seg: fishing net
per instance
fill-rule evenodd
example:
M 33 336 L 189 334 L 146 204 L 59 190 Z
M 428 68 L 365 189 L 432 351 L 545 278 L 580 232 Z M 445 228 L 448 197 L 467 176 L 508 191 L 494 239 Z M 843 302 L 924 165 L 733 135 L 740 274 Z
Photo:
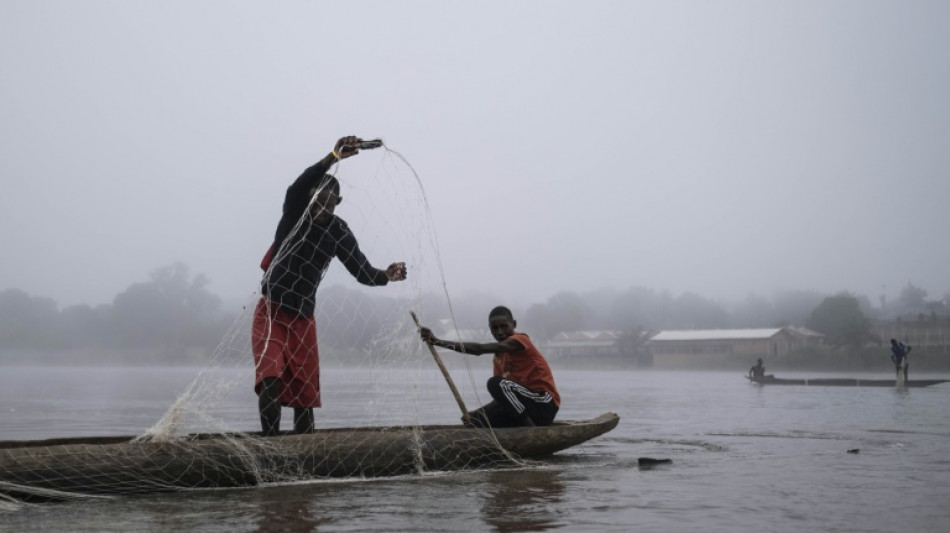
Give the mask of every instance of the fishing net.
M 485 340 L 459 337 L 438 252 L 438 244 L 421 181 L 409 163 L 397 153 L 384 147 L 339 162 L 330 170 L 339 179 L 342 201 L 335 214 L 346 221 L 372 265 L 383 270 L 395 260 L 408 264 L 408 279 L 381 287 L 362 287 L 336 258 L 331 262 L 316 293 L 315 321 L 319 343 L 322 408 L 315 410 L 315 433 L 308 435 L 289 434 L 294 422 L 292 408 L 282 408 L 281 436 L 262 437 L 253 386 L 255 370 L 252 348 L 252 322 L 261 297 L 260 289 L 251 296 L 203 369 L 152 428 L 132 440 L 103 437 L 79 442 L 65 438 L 28 447 L 0 447 L 0 492 L 8 497 L 62 498 L 77 494 L 120 493 L 243 486 L 333 478 L 423 474 L 434 471 L 517 465 L 519 460 L 499 446 L 495 431 L 461 430 L 459 406 L 429 349 L 419 338 L 410 310 L 444 339 Z M 268 280 L 278 262 L 307 263 L 297 237 L 307 234 L 313 243 L 327 237 L 313 221 L 317 208 L 306 210 L 263 275 Z M 485 403 L 484 378 L 476 379 L 466 357 L 453 353 L 445 362 L 469 410 Z M 491 359 L 474 360 L 486 378 L 490 373 Z M 264 343 L 280 342 L 267 322 Z M 282 304 L 264 299 L 268 307 Z M 436 431 L 432 426 L 455 426 Z

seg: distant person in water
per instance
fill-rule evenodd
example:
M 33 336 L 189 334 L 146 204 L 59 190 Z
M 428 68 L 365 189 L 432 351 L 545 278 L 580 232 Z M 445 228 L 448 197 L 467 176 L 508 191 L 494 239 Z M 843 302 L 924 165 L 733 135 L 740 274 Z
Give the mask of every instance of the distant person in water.
M 263 435 L 270 436 L 279 434 L 282 405 L 294 409 L 294 429 L 296 433 L 311 433 L 314 427 L 313 407 L 321 407 L 319 356 L 315 318 L 315 293 L 333 258 L 337 258 L 357 281 L 367 286 L 381 286 L 407 279 L 406 264 L 401 262 L 392 263 L 384 270 L 376 269 L 366 258 L 346 222 L 333 213 L 341 201 L 339 181 L 327 171 L 338 161 L 359 154 L 361 140 L 353 135 L 339 139 L 331 152 L 306 170 L 288 187 L 274 240 L 260 265 L 265 272 L 261 286 L 262 295 L 255 310 L 252 327 L 252 348 L 255 364 L 255 390 L 259 396 L 259 409 Z
M 559 409 L 560 397 L 550 368 L 546 360 L 526 334 L 514 331 L 517 324 L 508 308 L 499 305 L 489 312 L 489 328 L 496 342 L 486 343 L 448 341 L 437 338 L 428 327 L 420 327 L 420 334 L 423 341 L 431 345 L 477 356 L 486 353 L 494 353 L 493 365 L 494 375 L 488 380 L 487 387 L 493 401 L 469 413 L 470 424 L 475 427 L 545 426 L 552 424 Z
M 895 371 L 898 376 L 903 365 L 904 379 L 907 380 L 908 376 L 908 370 L 909 364 L 908 355 L 912 348 L 911 346 L 892 338 L 890 339 L 891 347 L 891 359 L 895 366 Z
M 765 370 L 762 359 L 758 358 L 756 363 L 757 364 L 750 368 L 749 372 L 749 376 L 753 378 L 765 378 Z

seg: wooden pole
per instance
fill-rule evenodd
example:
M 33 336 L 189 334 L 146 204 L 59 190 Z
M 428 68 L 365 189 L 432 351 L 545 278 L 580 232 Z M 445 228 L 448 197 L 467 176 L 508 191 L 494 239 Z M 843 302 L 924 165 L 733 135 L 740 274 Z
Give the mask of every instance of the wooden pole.
M 443 362 L 432 344 L 426 343 L 431 353 L 448 384 L 462 413 L 462 418 L 465 424 L 469 425 L 470 421 L 470 417 L 467 409 L 454 383 Z M 415 313 L 410 310 L 410 313 L 418 329 L 422 327 Z

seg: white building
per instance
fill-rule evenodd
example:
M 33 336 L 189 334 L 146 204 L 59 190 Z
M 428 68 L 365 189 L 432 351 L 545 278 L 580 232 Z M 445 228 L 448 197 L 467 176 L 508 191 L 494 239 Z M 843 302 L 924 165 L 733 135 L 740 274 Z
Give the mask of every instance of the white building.
M 793 351 L 821 345 L 823 336 L 806 328 L 790 326 L 778 328 L 688 330 L 664 330 L 652 336 L 646 344 L 653 354 L 654 368 L 716 367 L 728 361 L 748 361 L 750 365 L 758 358 L 776 358 Z

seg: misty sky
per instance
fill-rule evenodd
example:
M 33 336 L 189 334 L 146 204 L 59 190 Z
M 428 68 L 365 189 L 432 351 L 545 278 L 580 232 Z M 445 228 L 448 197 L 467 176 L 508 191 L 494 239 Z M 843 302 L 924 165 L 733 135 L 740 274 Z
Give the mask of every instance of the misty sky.
M 449 291 L 485 291 L 522 304 L 543 300 L 559 291 L 642 286 L 729 300 L 786 289 L 847 290 L 877 299 L 885 285 L 889 299 L 910 281 L 936 298 L 950 292 L 950 12 L 950 1 L 456 2 L 63 1 L 5 0 L 0 3 L 0 251 L 0 290 L 16 288 L 66 304 L 104 303 L 157 268 L 178 261 L 211 278 L 211 290 L 228 300 L 242 298 L 256 290 L 261 256 L 273 237 L 285 188 L 303 169 L 325 155 L 339 136 L 381 137 L 410 162 L 424 185 Z M 372 235 L 373 214 L 345 189 L 339 215 L 358 218 L 365 252 L 379 267 L 393 260 Z

